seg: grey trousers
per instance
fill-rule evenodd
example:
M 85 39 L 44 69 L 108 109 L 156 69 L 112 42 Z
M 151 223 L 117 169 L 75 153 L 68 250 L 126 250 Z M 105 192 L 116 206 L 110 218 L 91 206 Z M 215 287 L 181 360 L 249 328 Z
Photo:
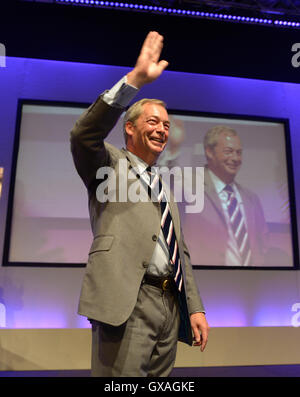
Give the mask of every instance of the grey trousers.
M 170 292 L 163 292 L 159 289 L 153 286 L 143 283 L 140 289 L 136 306 L 130 317 L 126 323 L 116 327 L 96 321 L 92 321 L 92 376 L 105 377 L 144 377 L 148 376 L 161 377 L 168 376 L 174 365 L 176 356 L 179 326 L 180 318 L 178 306 L 178 299 Z

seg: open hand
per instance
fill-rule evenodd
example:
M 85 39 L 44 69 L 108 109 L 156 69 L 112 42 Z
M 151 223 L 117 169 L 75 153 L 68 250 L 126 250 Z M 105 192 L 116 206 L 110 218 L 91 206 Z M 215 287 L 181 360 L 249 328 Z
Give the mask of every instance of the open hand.
M 163 37 L 158 32 L 152 31 L 148 33 L 148 34 L 144 42 L 135 66 L 133 70 L 127 74 L 127 82 L 137 88 L 141 88 L 142 86 L 155 80 L 159 77 L 167 66 L 168 66 L 168 62 L 164 60 L 159 60 L 160 56 L 163 46 Z

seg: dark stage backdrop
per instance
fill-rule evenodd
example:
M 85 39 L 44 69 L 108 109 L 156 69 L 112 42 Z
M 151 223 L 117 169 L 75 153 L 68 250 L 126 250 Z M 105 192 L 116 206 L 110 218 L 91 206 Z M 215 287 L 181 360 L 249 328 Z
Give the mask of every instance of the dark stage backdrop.
M 6 5 L 5 9 L 1 10 L 0 41 L 5 45 L 8 56 L 69 61 L 122 66 L 133 66 L 146 33 L 151 30 L 157 30 L 165 36 L 165 47 L 162 55 L 170 62 L 169 70 L 194 73 L 234 76 L 277 81 L 300 82 L 300 68 L 293 67 L 292 58 L 295 53 L 291 51 L 293 44 L 300 42 L 299 29 L 281 28 L 198 19 L 181 16 L 160 15 L 147 13 L 120 11 L 44 3 L 21 2 L 17 0 L 10 0 Z

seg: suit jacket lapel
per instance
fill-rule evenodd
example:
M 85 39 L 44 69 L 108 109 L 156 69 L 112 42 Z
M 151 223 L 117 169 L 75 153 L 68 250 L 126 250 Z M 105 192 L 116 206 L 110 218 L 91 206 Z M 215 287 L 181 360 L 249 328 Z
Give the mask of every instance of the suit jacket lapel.
M 129 179 L 129 177 L 128 176 L 127 183 L 128 188 L 129 188 L 131 184 L 136 182 L 136 179 L 132 178 L 133 174 L 134 176 L 135 174 L 138 180 L 140 177 L 140 173 L 137 165 L 135 161 L 128 153 L 126 149 L 122 148 L 121 151 L 124 155 L 127 160 L 127 176 L 131 170 L 132 171 Z
M 135 169 L 137 174 L 138 174 L 138 169 L 137 165 L 134 160 L 129 154 L 128 156 L 128 153 L 126 149 L 122 148 L 121 151 L 124 155 L 126 158 L 128 162 L 128 170 L 133 169 L 131 168 Z

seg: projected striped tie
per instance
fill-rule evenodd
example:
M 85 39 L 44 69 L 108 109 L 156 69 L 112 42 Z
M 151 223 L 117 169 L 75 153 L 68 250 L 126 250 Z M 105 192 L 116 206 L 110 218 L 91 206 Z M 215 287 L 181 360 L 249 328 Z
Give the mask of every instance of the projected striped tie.
M 250 247 L 248 234 L 246 226 L 244 217 L 241 210 L 233 189 L 230 185 L 226 185 L 224 189 L 228 195 L 227 208 L 231 226 L 233 234 L 235 238 L 239 252 L 241 260 L 241 265 L 246 266 L 250 263 L 251 251 Z
M 182 277 L 181 267 L 178 249 L 178 245 L 175 234 L 173 221 L 172 218 L 167 198 L 164 192 L 162 183 L 159 175 L 148 167 L 147 170 L 150 176 L 149 195 L 153 192 L 157 198 L 161 208 L 161 226 L 167 245 L 169 249 L 170 260 L 174 268 L 174 277 L 175 283 L 179 291 L 181 291 L 182 287 L 183 278 Z

